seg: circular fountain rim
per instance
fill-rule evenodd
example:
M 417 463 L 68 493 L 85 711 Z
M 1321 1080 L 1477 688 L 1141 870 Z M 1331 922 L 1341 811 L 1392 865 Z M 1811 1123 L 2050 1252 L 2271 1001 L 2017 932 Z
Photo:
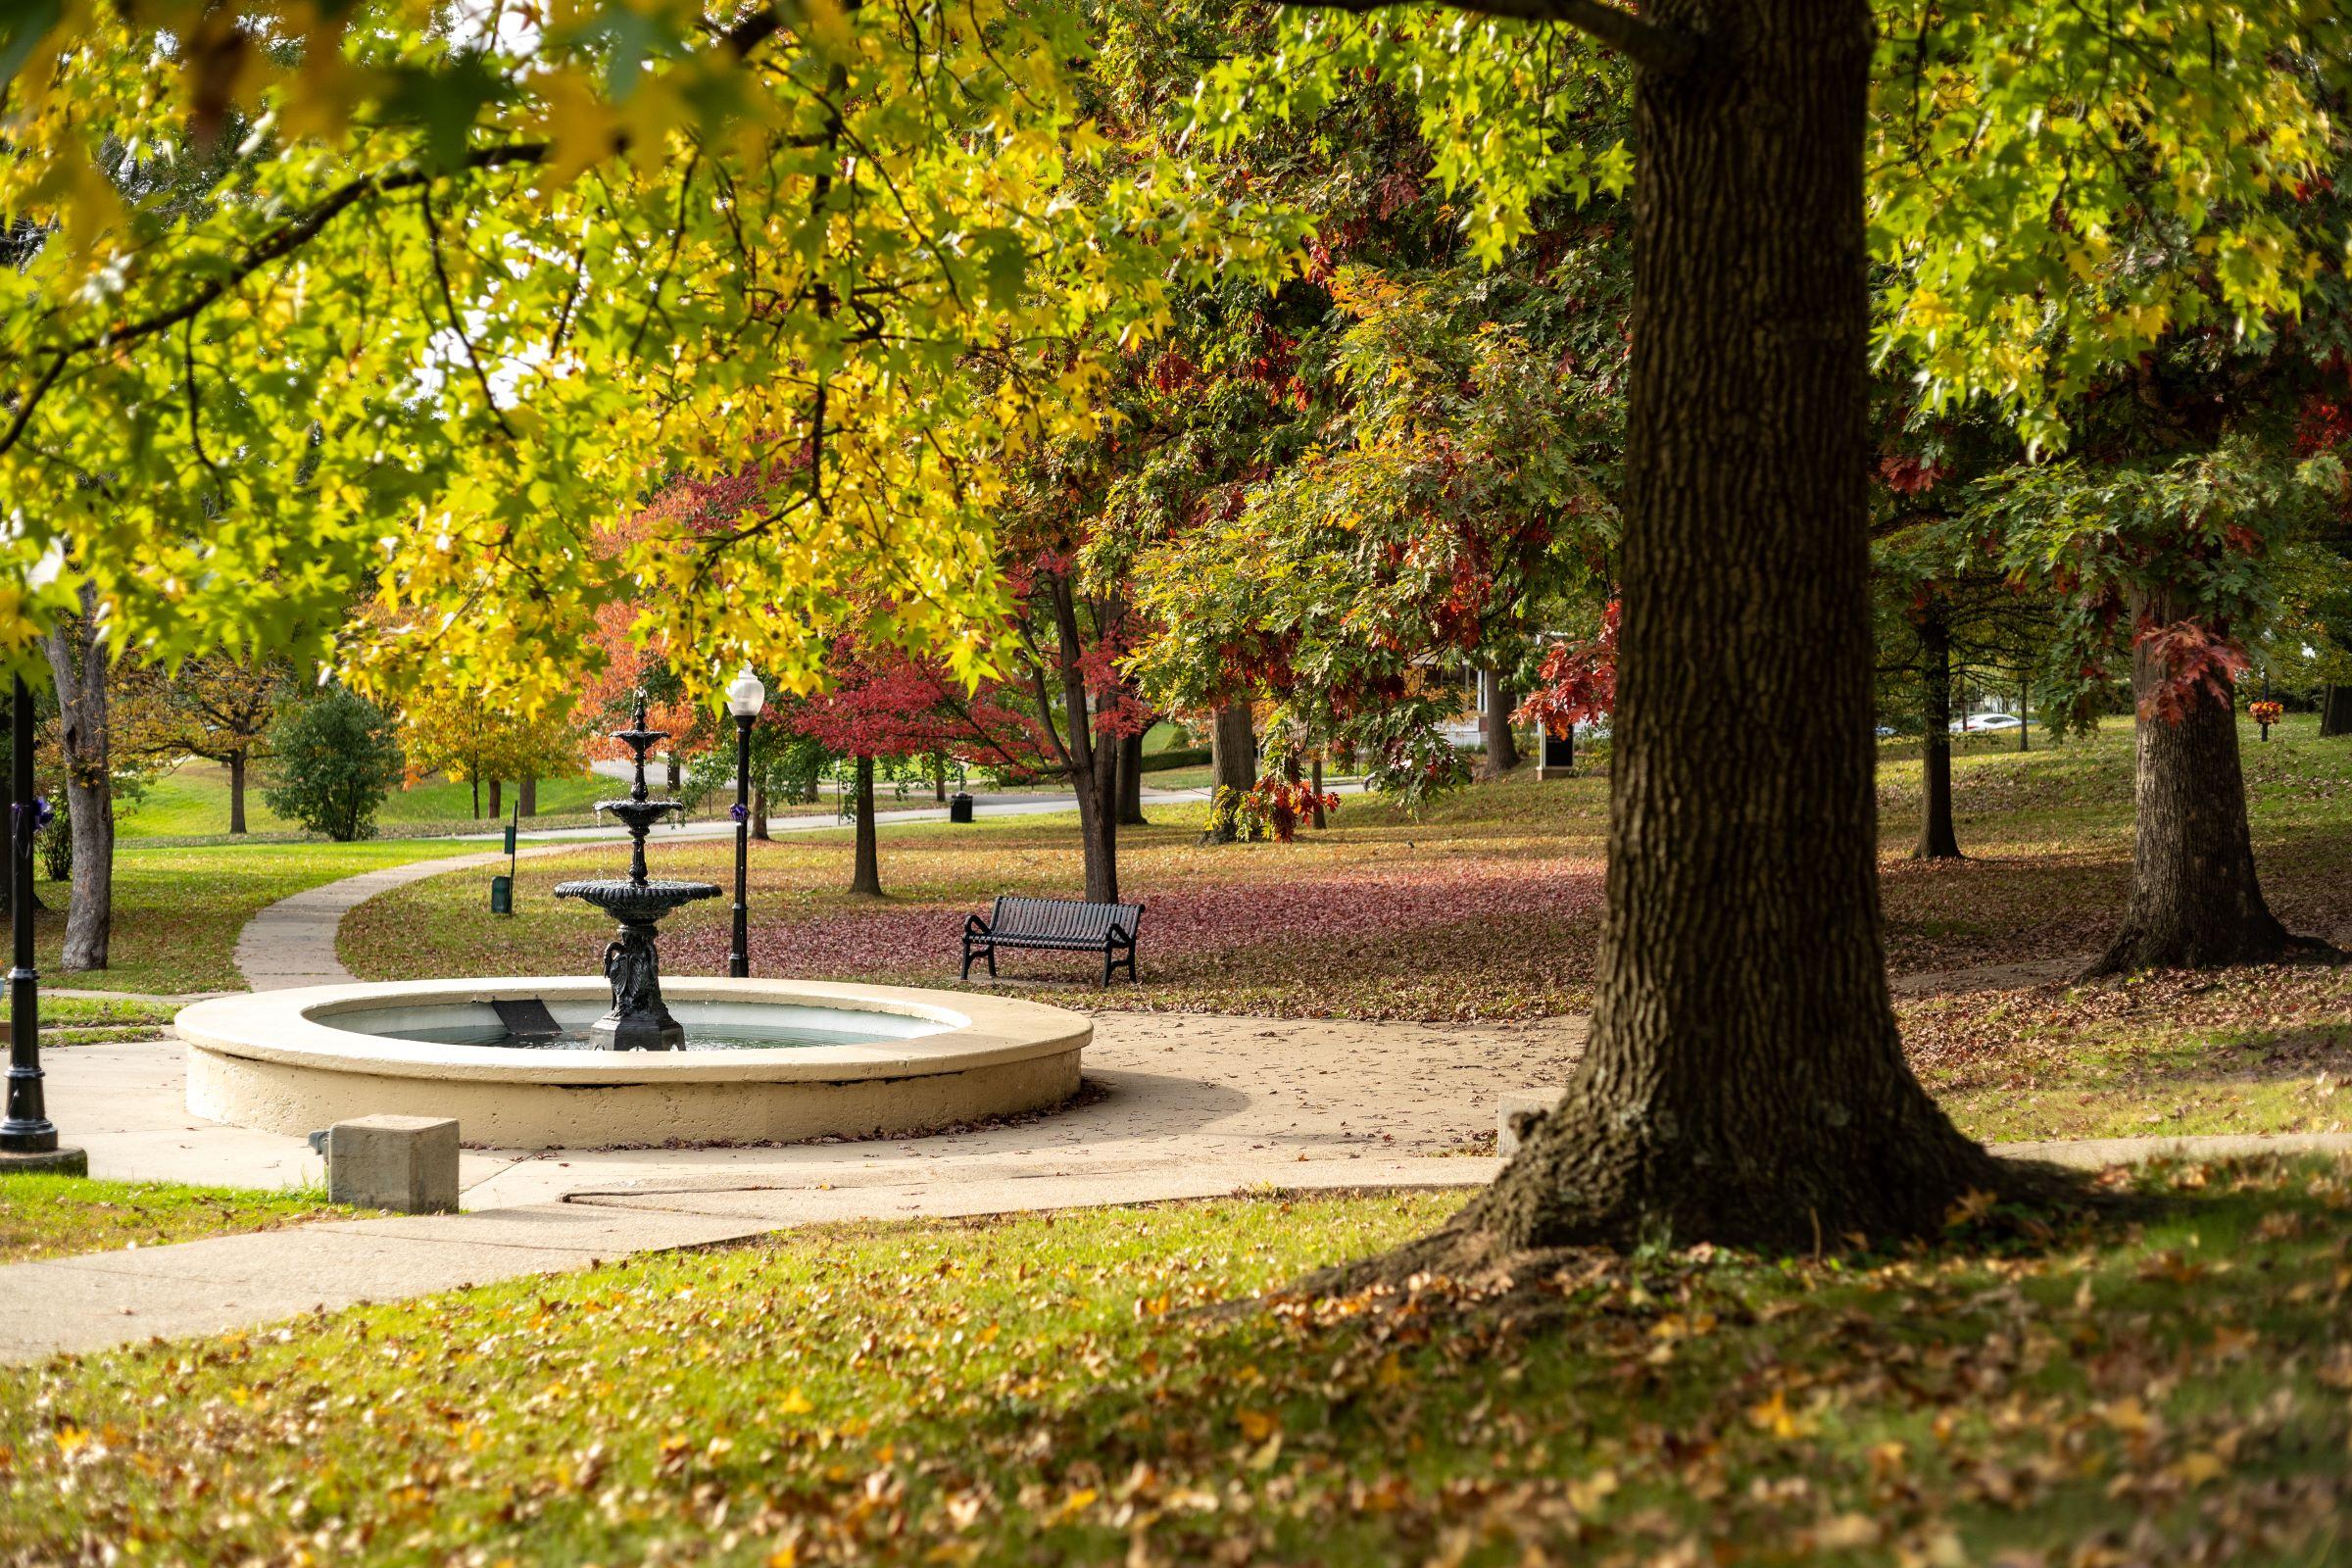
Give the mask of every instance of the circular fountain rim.
M 582 1085 L 754 1081 L 833 1083 L 950 1074 L 1075 1051 L 1091 1040 L 1092 1023 L 1081 1014 L 1030 1002 L 975 994 L 806 980 L 664 977 L 664 993 L 671 1001 L 813 1005 L 912 1017 L 948 1025 L 941 1033 L 861 1044 L 696 1052 L 623 1052 L 448 1045 L 361 1033 L 328 1023 L 337 1012 L 369 1010 L 387 1004 L 464 1004 L 536 997 L 553 1002 L 604 1003 L 611 993 L 604 977 L 564 976 L 346 983 L 231 995 L 195 1003 L 175 1015 L 174 1030 L 193 1051 L 316 1070 L 489 1083 Z

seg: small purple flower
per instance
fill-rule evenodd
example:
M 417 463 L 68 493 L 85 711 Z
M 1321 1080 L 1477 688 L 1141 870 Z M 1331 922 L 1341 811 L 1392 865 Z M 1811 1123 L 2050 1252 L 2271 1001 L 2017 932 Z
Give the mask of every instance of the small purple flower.
M 728 814 L 732 820 L 738 824 L 748 822 L 750 815 L 749 808 L 744 805 L 739 803 L 730 807 Z

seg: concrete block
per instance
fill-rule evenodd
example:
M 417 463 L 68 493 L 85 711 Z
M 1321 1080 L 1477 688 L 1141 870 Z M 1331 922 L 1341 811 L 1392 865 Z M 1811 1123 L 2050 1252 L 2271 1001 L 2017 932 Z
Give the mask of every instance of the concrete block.
M 357 1206 L 385 1208 L 408 1213 L 446 1213 L 459 1209 L 459 1123 L 456 1119 L 399 1115 L 377 1115 L 336 1122 L 329 1130 L 326 1152 L 330 1200 Z
M 1519 1126 L 1521 1117 L 1547 1114 L 1558 1104 L 1564 1090 L 1553 1088 L 1541 1090 L 1506 1092 L 1500 1100 L 1497 1133 L 1496 1155 L 1506 1158 L 1515 1153 L 1521 1141 Z

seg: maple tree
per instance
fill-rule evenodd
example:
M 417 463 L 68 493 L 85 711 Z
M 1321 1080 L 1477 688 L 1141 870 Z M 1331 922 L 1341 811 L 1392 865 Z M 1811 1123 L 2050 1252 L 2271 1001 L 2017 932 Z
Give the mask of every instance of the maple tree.
M 188 658 L 172 670 L 135 662 L 115 666 L 127 718 L 122 749 L 167 764 L 187 757 L 204 758 L 226 766 L 229 777 L 228 833 L 240 836 L 248 831 L 246 802 L 250 767 L 268 755 L 268 735 L 279 703 L 299 694 L 300 684 L 292 665 L 272 659 L 240 660 L 217 654 Z
M 158 660 L 257 644 L 322 656 L 381 694 L 426 683 L 481 692 L 526 713 L 569 687 L 567 661 L 601 605 L 631 599 L 695 659 L 677 663 L 698 687 L 749 658 L 789 688 L 815 682 L 835 613 L 854 593 L 888 597 L 905 640 L 924 642 L 960 679 L 980 673 L 980 630 L 1002 615 L 992 541 L 1003 456 L 1092 424 L 1102 351 L 1156 327 L 1167 292 L 1207 269 L 1268 269 L 1299 225 L 1209 223 L 1222 195 L 1163 157 L 1112 146 L 1081 117 L 1071 78 L 1089 44 L 1078 6 L 751 7 L 718 19 L 689 0 L 452 17 L 423 0 L 318 9 L 302 0 L 227 0 L 192 20 L 172 0 L 12 14 L 6 19 L 12 155 L 0 172 L 0 217 L 38 243 L 0 278 L 0 485 L 46 499 L 6 541 L 0 646 L 16 658 L 90 586 L 107 609 L 110 643 Z M 656 525 L 608 550 L 640 496 L 683 477 L 718 484 L 748 463 L 792 478 L 723 528 Z M 125 172 L 175 160 L 205 175 L 156 202 Z M 324 636 L 356 594 L 379 610 L 329 648 Z
M 579 764 L 581 730 L 568 706 L 544 708 L 535 716 L 501 711 L 478 698 L 428 689 L 413 694 L 399 710 L 400 740 L 410 784 L 434 773 L 471 786 L 473 816 L 484 815 L 483 785 L 488 785 L 487 810 L 492 818 L 503 817 L 502 785 L 512 779 L 527 790 L 539 777 L 567 772 Z M 531 814 L 525 800 L 517 800 L 520 814 Z
M 1037 756 L 1037 733 L 1030 717 L 1004 707 L 988 694 L 970 695 L 941 666 L 924 663 L 890 644 L 867 646 L 846 633 L 835 642 L 823 691 L 770 702 L 771 722 L 787 732 L 806 736 L 854 763 L 855 842 L 851 892 L 881 897 L 874 793 L 876 760 L 914 758 L 939 753 L 1027 767 Z
M 1557 641 L 1543 655 L 1537 685 L 1521 703 L 1514 716 L 1518 722 L 1536 727 L 1542 735 L 1573 739 L 1575 726 L 1596 724 L 1613 714 L 1616 699 L 1616 655 L 1621 604 L 1612 598 L 1605 606 L 1598 631 L 1590 639 Z
M 682 3 L 591 6 L 524 48 L 423 26 L 419 7 L 211 6 L 183 36 L 132 1 L 42 15 L 10 34 L 24 118 L 0 204 L 54 228 L 27 268 L 4 275 L 11 423 L 0 431 L 0 483 L 53 500 L 11 535 L 13 653 L 88 583 L 108 604 L 111 634 L 195 652 L 372 577 L 393 634 L 349 656 L 368 678 L 556 689 L 550 659 L 600 603 L 637 591 L 715 671 L 746 658 L 810 684 L 844 600 L 881 593 L 967 677 L 1004 607 L 995 529 L 1011 455 L 1090 440 L 1110 357 L 1170 324 L 1167 301 L 1221 264 L 1251 276 L 1305 228 L 1261 218 L 1219 154 L 1283 117 L 1306 124 L 1368 77 L 1413 85 L 1412 117 L 1475 261 L 1496 263 L 1531 235 L 1542 204 L 1634 189 L 1611 893 L 1592 1040 L 1561 1107 L 1441 1245 L 1482 1249 L 1671 1234 L 1802 1249 L 1836 1236 L 1934 1233 L 1955 1199 L 2018 1182 L 1950 1127 L 1901 1063 L 1883 973 L 1871 790 L 1867 375 L 1872 347 L 1916 367 L 1925 407 L 1987 401 L 2045 446 L 2064 435 L 2064 403 L 2186 322 L 2228 327 L 2294 308 L 2313 253 L 2264 198 L 2312 174 L 2327 117 L 2309 60 L 2325 11 L 2165 0 L 2085 9 L 2035 0 L 1877 17 L 1862 0 L 1663 0 L 1636 15 L 1593 0 L 1291 9 L 1266 48 L 1217 59 L 1204 74 L 1190 149 L 1102 146 L 1078 116 L 1079 13 L 894 7 L 708 19 Z M 119 203 L 96 164 L 215 132 L 239 94 L 270 109 L 269 153 L 211 202 L 165 214 Z M 662 528 L 609 564 L 590 537 L 657 470 L 733 471 L 756 442 L 794 484 L 717 532 Z M 2202 270 L 2137 267 L 2130 215 L 2155 209 Z M 1711 719 L 1803 704 L 1835 716 L 1802 738 Z M 1631 147 L 1589 133 L 1631 70 Z M 400 401 L 420 363 L 435 372 L 422 417 Z M 177 66 L 185 99 L 153 92 L 157 61 Z M 1074 765 L 1092 769 L 1084 724 L 1064 726 Z M 386 497 L 416 524 L 383 540 Z M 1065 707 L 1091 695 L 1061 660 Z
M 1961 1195 L 2031 1185 L 1955 1130 L 1903 1062 L 1886 991 L 1877 882 L 1868 560 L 1871 354 L 1908 362 L 1927 413 L 1985 401 L 2045 446 L 2063 437 L 2066 401 L 2182 322 L 2253 322 L 2296 303 L 2310 251 L 2262 197 L 2312 174 L 2328 115 L 2295 62 L 2308 50 L 2302 11 L 2152 0 L 2098 11 L 2014 0 L 1966 12 L 1874 12 L 1863 0 L 1664 0 L 1636 14 L 1591 0 L 1389 7 L 1341 0 L 1288 12 L 1281 55 L 1232 60 L 1209 73 L 1200 115 L 1212 147 L 1271 118 L 1310 119 L 1365 74 L 1416 82 L 1424 139 L 1490 262 L 1532 233 L 1541 202 L 1607 187 L 1626 153 L 1579 134 L 1601 65 L 1564 39 L 1563 22 L 1632 63 L 1632 273 L 1614 756 L 1609 896 L 1592 1038 L 1566 1092 L 1495 1183 L 1444 1233 L 1376 1267 L 1406 1272 L 1528 1247 L 1670 1235 L 1802 1249 L 1829 1235 L 1933 1234 Z M 2205 274 L 2133 266 L 2130 230 L 2153 195 Z M 1801 734 L 1715 717 L 1801 708 L 1828 715 Z

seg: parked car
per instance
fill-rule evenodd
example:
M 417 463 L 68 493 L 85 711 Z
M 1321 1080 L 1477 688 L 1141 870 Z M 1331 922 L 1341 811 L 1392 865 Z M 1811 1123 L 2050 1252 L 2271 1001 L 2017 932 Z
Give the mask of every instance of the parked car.
M 2006 713 L 1993 712 L 1970 715 L 1950 722 L 1949 729 L 1953 734 L 2012 731 L 2022 727 L 2023 721 L 2018 716 Z

